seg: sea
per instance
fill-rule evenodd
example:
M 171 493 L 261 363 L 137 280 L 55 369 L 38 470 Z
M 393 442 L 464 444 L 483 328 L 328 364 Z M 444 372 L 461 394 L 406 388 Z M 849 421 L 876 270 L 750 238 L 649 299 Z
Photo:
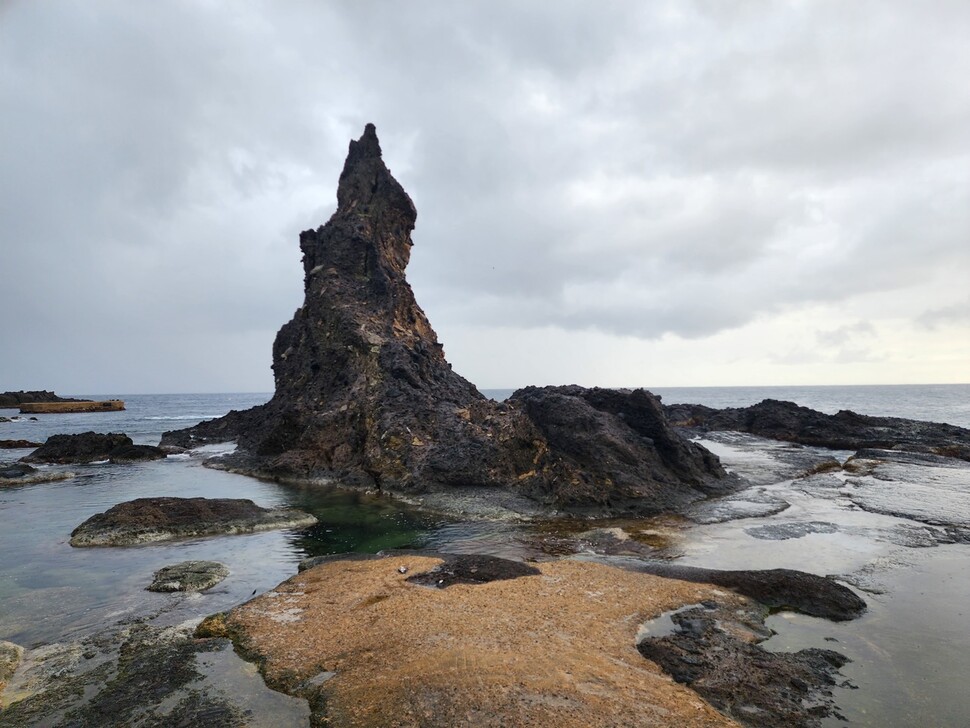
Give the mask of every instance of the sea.
M 336 487 L 279 485 L 202 466 L 204 460 L 232 447 L 213 446 L 147 463 L 52 466 L 75 473 L 66 480 L 0 489 L 0 638 L 33 649 L 79 639 L 111 624 L 149 614 L 163 614 L 170 624 L 231 608 L 293 575 L 301 559 L 322 554 L 412 548 L 524 558 L 537 557 L 535 532 L 530 524 L 462 520 L 420 510 L 390 497 Z M 813 491 L 790 479 L 765 477 L 752 492 L 759 498 L 785 498 L 791 505 L 785 512 L 704 524 L 669 519 L 662 524 L 678 544 L 666 557 L 713 568 L 793 568 L 840 577 L 867 600 L 871 609 L 862 619 L 838 624 L 782 612 L 768 619 L 776 635 L 764 644 L 767 649 L 832 648 L 849 655 L 845 683 L 834 688 L 843 718 L 829 718 L 824 725 L 964 727 L 970 724 L 970 691 L 964 689 L 970 658 L 970 544 L 927 544 L 910 537 L 926 523 L 860 509 L 850 491 Z M 296 506 L 319 517 L 313 528 L 170 542 L 125 548 L 74 548 L 69 545 L 70 532 L 87 518 L 122 501 L 153 496 L 250 498 L 261 506 Z M 767 398 L 792 401 L 830 414 L 845 409 L 865 414 L 935 421 L 970 428 L 970 384 L 946 385 L 648 388 L 668 404 L 686 402 L 718 407 L 748 406 Z M 269 393 L 127 395 L 98 393 L 72 395 L 91 399 L 124 398 L 127 409 L 119 412 L 27 415 L 0 408 L 0 438 L 42 442 L 53 433 L 124 432 L 139 444 L 157 444 L 163 433 L 268 401 Z M 970 468 L 914 469 L 899 472 L 889 494 L 946 503 L 955 524 L 970 522 Z M 218 560 L 230 567 L 230 578 L 200 595 L 158 594 L 144 590 L 157 568 L 188 559 Z M 751 471 L 760 443 L 707 442 L 730 470 Z M 767 541 L 763 534 L 801 524 L 800 537 Z M 14 461 L 31 450 L 0 450 L 0 465 Z M 513 390 L 483 390 L 485 395 L 501 401 Z M 772 457 L 771 445 L 764 443 L 764 458 Z

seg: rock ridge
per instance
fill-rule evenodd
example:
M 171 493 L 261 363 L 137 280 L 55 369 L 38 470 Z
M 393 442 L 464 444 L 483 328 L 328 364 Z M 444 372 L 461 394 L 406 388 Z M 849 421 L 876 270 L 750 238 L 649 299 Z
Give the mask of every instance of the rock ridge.
M 695 404 L 675 404 L 664 407 L 669 421 L 678 426 L 705 431 L 736 431 L 799 444 L 844 450 L 881 449 L 933 454 L 970 461 L 970 430 L 953 425 L 900 418 L 863 415 L 846 409 L 830 415 L 787 401 L 767 399 L 749 407 L 717 409 Z

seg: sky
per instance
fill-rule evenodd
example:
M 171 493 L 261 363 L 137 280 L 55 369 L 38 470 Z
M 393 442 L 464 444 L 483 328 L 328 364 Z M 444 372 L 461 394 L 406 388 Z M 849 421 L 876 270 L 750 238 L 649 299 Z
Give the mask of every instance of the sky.
M 0 390 L 53 389 L 63 394 L 272 391 L 271 346 L 276 332 L 303 300 L 298 232 L 324 224 L 336 206 L 336 183 L 350 140 L 375 123 L 388 167 L 415 201 L 418 217 L 408 278 L 456 370 L 483 389 L 551 384 L 647 387 L 830 384 L 953 383 L 970 380 L 970 4 L 963 0 L 574 2 L 469 1 L 335 2 L 0 0 Z

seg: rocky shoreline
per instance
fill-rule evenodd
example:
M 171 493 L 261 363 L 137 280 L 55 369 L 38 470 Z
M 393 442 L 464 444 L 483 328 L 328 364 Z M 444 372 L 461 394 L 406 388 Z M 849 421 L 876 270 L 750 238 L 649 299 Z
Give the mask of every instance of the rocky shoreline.
M 345 556 L 321 560 L 264 595 L 202 623 L 195 636 L 230 638 L 240 654 L 255 662 L 271 687 L 309 701 L 312 725 L 354 726 L 387 725 L 439 727 L 467 724 L 532 726 L 647 725 L 727 726 L 735 723 L 682 691 L 685 684 L 744 726 L 815 726 L 834 709 L 828 689 L 845 659 L 836 652 L 818 650 L 787 654 L 767 653 L 755 644 L 770 635 L 762 623 L 769 609 L 745 597 L 711 587 L 587 562 L 562 560 L 525 565 L 487 557 L 392 553 L 384 556 Z M 683 614 L 686 629 L 658 638 L 637 634 L 642 624 L 668 611 L 704 603 L 704 615 Z M 701 664 L 685 655 L 707 653 L 716 664 Z M 660 665 L 674 680 L 659 675 L 653 663 Z M 788 580 L 794 593 L 803 589 L 796 580 Z M 694 666 L 688 677 L 683 668 L 688 662 Z
M 946 526 L 896 537 L 963 544 L 970 525 L 952 520 L 966 498 L 956 487 L 945 512 L 879 492 L 879 476 L 900 456 L 960 463 L 970 460 L 970 430 L 845 412 L 830 416 L 773 399 L 748 408 L 716 410 L 695 405 L 664 405 L 651 392 L 567 386 L 523 387 L 502 403 L 487 399 L 453 370 L 404 276 L 417 211 L 385 166 L 373 124 L 351 146 L 338 185 L 336 211 L 326 225 L 300 234 L 306 299 L 273 343 L 275 395 L 264 405 L 165 434 L 159 448 L 136 445 L 123 434 L 56 435 L 0 477 L 23 484 L 39 475 L 28 463 L 123 463 L 162 458 L 177 449 L 235 440 L 238 450 L 207 462 L 212 467 L 287 483 L 326 483 L 393 494 L 426 507 L 479 518 L 571 519 L 554 537 L 573 558 L 544 557 L 530 564 L 490 556 L 412 552 L 329 557 L 304 562 L 298 574 L 251 600 L 194 625 L 160 629 L 141 622 L 42 657 L 37 685 L 18 688 L 21 701 L 0 712 L 0 726 L 39 722 L 79 725 L 126 724 L 141 717 L 149 724 L 245 725 L 248 717 L 235 701 L 194 688 L 210 655 L 227 653 L 229 642 L 258 667 L 269 686 L 309 704 L 301 716 L 316 726 L 588 725 L 813 726 L 839 714 L 832 692 L 847 658 L 833 650 L 767 651 L 765 618 L 774 610 L 789 610 L 834 621 L 855 620 L 867 603 L 833 579 L 788 569 L 714 570 L 650 560 L 656 549 L 616 527 L 588 528 L 587 519 L 675 515 L 701 524 L 782 513 L 791 503 L 752 491 L 752 484 L 797 477 L 805 490 L 827 489 L 866 509 Z M 296 509 L 263 509 L 243 499 L 139 498 L 91 517 L 71 532 L 71 546 L 129 546 L 163 540 L 306 526 L 317 519 Z M 857 453 L 848 460 L 796 450 L 730 474 L 714 453 L 691 438 L 730 431 Z M 220 562 L 189 561 L 155 570 L 152 592 L 203 591 L 229 574 Z M 775 523 L 751 530 L 753 539 L 793 539 L 839 527 L 821 522 Z
M 970 430 L 953 425 L 900 418 L 866 416 L 845 409 L 831 416 L 790 402 L 767 399 L 750 407 L 717 409 L 695 404 L 676 404 L 664 406 L 664 411 L 671 424 L 695 434 L 716 431 L 743 432 L 783 441 L 838 450 L 891 450 L 936 455 L 970 461 Z

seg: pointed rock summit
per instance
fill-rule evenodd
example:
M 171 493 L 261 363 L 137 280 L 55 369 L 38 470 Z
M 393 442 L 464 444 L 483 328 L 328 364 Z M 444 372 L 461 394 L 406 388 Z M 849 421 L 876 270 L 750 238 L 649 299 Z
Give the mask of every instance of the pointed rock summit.
M 368 123 L 361 138 L 351 143 L 337 189 L 337 209 L 325 225 L 300 234 L 305 280 L 305 302 L 278 333 L 272 351 L 276 393 L 267 404 L 163 436 L 162 444 L 189 447 L 215 441 L 237 440 L 240 449 L 220 466 L 258 476 L 301 481 L 329 480 L 399 493 L 441 495 L 445 506 L 460 507 L 455 498 L 493 500 L 501 507 L 525 512 L 558 511 L 595 515 L 672 511 L 730 484 L 716 456 L 677 435 L 667 424 L 659 399 L 641 389 L 628 392 L 571 386 L 520 389 L 504 404 L 486 398 L 449 366 L 436 335 L 405 278 L 416 217 L 414 203 L 385 166 L 374 125 Z

